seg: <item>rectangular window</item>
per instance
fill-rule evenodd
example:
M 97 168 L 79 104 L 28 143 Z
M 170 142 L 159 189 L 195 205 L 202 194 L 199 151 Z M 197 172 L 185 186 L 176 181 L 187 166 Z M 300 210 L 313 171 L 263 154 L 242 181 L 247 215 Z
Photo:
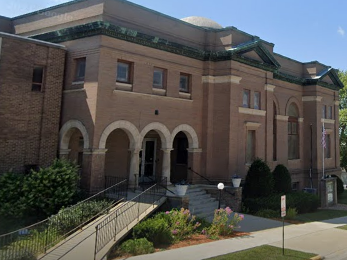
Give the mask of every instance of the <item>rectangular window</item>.
M 328 106 L 327 109 L 328 107 L 327 116 L 328 119 L 332 119 L 332 106 Z
M 42 91 L 43 86 L 44 72 L 44 67 L 40 66 L 35 66 L 33 70 L 32 83 L 32 91 L 38 91 L 38 92 Z
M 75 60 L 75 77 L 74 81 L 76 82 L 80 81 L 84 81 L 85 75 L 86 62 L 86 58 L 80 58 Z
M 288 159 L 291 160 L 295 159 L 299 159 L 299 143 L 298 126 L 298 122 L 288 122 Z
M 190 81 L 189 83 L 190 76 L 187 74 L 185 74 L 181 73 L 180 76 L 180 81 L 179 90 L 180 92 L 184 92 L 189 93 L 189 85 Z
M 250 108 L 250 90 L 243 90 L 243 102 L 242 106 L 246 108 Z
M 326 148 L 324 148 L 325 152 L 325 158 L 331 158 L 331 138 L 330 134 L 326 134 L 325 136 Z
M 165 88 L 166 75 L 166 71 L 163 69 L 158 68 L 154 68 L 153 75 L 153 88 L 157 88 L 161 89 Z
M 323 105 L 322 108 L 322 118 L 326 118 L 326 105 Z
M 124 61 L 118 61 L 117 66 L 117 81 L 120 82 L 125 83 L 129 83 L 130 85 L 132 78 L 132 63 Z
M 248 130 L 247 133 L 246 150 L 246 163 L 249 164 L 253 162 L 255 158 L 255 130 Z
M 260 110 L 261 109 L 260 102 L 260 92 L 254 92 L 254 109 Z

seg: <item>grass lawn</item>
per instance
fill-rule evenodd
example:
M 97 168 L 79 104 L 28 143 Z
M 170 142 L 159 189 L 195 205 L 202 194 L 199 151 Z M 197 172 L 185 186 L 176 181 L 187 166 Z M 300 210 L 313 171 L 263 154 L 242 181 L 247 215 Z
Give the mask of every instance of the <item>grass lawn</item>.
M 347 211 L 339 210 L 320 209 L 315 212 L 297 215 L 298 216 L 294 219 L 296 220 L 304 222 L 307 222 L 320 221 L 335 218 L 346 216 L 347 216 Z
M 347 190 L 345 190 L 342 194 L 338 196 L 338 203 L 345 204 L 347 204 Z
M 347 225 L 343 225 L 345 226 L 336 227 L 340 229 L 347 230 Z
M 266 245 L 257 247 L 237 252 L 216 257 L 208 259 L 221 260 L 250 260 L 255 259 L 278 260 L 294 260 L 303 259 L 307 260 L 316 255 L 314 254 L 308 253 L 286 249 L 284 255 L 282 255 L 282 248 L 275 247 Z

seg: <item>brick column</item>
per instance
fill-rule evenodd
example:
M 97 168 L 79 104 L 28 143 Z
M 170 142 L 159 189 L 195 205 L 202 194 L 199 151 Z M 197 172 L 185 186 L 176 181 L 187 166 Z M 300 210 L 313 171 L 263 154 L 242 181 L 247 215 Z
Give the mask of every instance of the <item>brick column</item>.
M 83 165 L 82 170 L 83 168 L 82 177 L 84 180 L 81 184 L 85 184 L 89 191 L 93 193 L 104 189 L 105 183 L 105 176 L 104 172 L 105 164 L 105 158 L 107 149 L 93 149 L 91 150 L 84 151 L 83 156 Z
M 171 185 L 170 179 L 171 171 L 171 151 L 174 149 L 169 148 L 165 148 L 167 149 L 162 149 L 163 153 L 162 171 L 163 177 L 167 177 L 167 185 Z
M 130 150 L 131 154 L 130 163 L 130 167 L 128 179 L 129 179 L 129 186 L 130 188 L 134 188 L 138 187 L 139 177 L 139 154 L 140 150 L 136 149 L 132 149 L 134 150 Z

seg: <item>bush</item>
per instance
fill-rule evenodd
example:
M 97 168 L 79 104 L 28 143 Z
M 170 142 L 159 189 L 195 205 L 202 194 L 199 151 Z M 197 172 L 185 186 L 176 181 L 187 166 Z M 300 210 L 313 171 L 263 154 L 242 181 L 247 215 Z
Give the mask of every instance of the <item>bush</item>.
M 27 209 L 25 198 L 25 194 L 23 190 L 23 184 L 25 179 L 25 175 L 9 172 L 4 174 L 0 175 L 0 215 L 6 216 L 17 217 L 22 217 Z
M 320 204 L 320 201 L 318 195 L 301 192 L 296 192 L 292 193 L 286 195 L 286 204 L 287 208 L 296 208 L 299 214 L 316 211 Z M 250 213 L 255 213 L 261 210 L 266 209 L 271 209 L 276 211 L 280 210 L 281 198 L 280 200 L 281 194 L 276 194 L 271 196 L 263 198 L 250 198 L 244 199 L 244 207 L 248 209 Z
M 173 238 L 167 221 L 162 218 L 158 217 L 154 217 L 141 222 L 133 228 L 133 237 L 138 239 L 141 238 L 147 238 L 156 247 L 163 245 L 168 245 L 172 243 L 173 242 Z
M 287 194 L 292 192 L 292 189 L 291 184 L 292 186 L 291 176 L 288 170 L 284 165 L 281 164 L 276 166 L 273 172 L 274 184 L 274 190 L 276 193 Z
M 214 218 L 210 227 L 207 231 L 208 236 L 212 238 L 217 238 L 221 235 L 222 236 L 229 235 L 233 233 L 235 228 L 237 228 L 240 221 L 244 220 L 244 216 L 241 214 L 235 213 L 231 218 L 231 214 L 234 212 L 228 207 L 224 208 L 226 209 L 216 209 L 214 214 Z
M 280 216 L 280 210 L 266 209 L 261 209 L 263 210 L 259 210 L 255 215 L 259 217 L 268 218 L 279 218 Z
M 139 255 L 152 253 L 155 251 L 153 245 L 154 244 L 150 242 L 145 238 L 141 238 L 139 239 L 134 239 L 128 240 L 125 242 L 120 246 L 120 250 L 122 253 L 135 255 Z
M 269 166 L 264 161 L 260 159 L 256 159 L 252 164 L 247 174 L 243 191 L 244 198 L 252 198 L 267 197 L 273 193 L 273 177 L 270 170 Z
M 295 219 L 295 217 L 296 217 L 298 213 L 296 209 L 294 208 L 288 208 L 286 213 L 286 217 L 284 218 L 289 219 Z
M 78 187 L 77 183 L 79 179 L 78 172 L 78 166 L 66 160 L 56 159 L 50 167 L 43 169 L 42 168 L 37 172 L 32 170 L 31 174 L 26 177 L 23 186 L 23 191 L 25 194 L 25 199 L 28 206 L 31 210 L 39 214 L 43 214 L 47 216 L 57 213 L 60 208 L 73 204 L 74 199 L 78 193 Z
M 331 176 L 336 178 L 337 184 L 337 195 L 339 195 L 343 193 L 344 191 L 343 180 L 342 182 L 341 178 L 336 175 L 331 175 Z
M 91 201 L 83 202 L 73 207 L 65 208 L 61 209 L 58 213 L 49 219 L 49 226 L 56 228 L 62 235 L 72 230 L 97 215 L 103 210 L 108 207 L 111 206 L 112 202 L 105 200 L 101 200 L 99 201 Z

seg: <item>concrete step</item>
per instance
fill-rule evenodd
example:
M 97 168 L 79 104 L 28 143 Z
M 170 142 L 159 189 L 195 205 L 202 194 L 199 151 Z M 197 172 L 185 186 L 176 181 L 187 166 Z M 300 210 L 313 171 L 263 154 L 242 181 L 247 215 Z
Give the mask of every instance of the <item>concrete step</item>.
M 215 198 L 209 197 L 205 197 L 207 198 L 196 198 L 193 200 L 190 199 L 189 201 L 189 205 L 195 206 L 199 206 L 203 204 L 216 201 Z

